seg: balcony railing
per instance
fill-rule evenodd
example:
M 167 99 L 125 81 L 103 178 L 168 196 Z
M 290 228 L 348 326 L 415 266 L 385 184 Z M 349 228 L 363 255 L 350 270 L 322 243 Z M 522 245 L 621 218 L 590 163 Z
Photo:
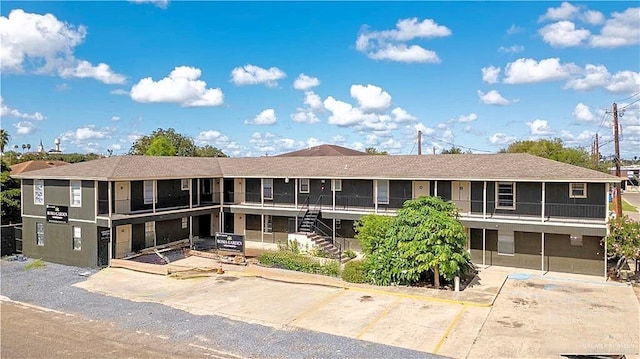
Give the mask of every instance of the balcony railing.
M 570 218 L 577 219 L 600 219 L 604 220 L 607 212 L 606 205 L 579 204 L 551 203 L 547 202 L 545 205 L 544 220 Z M 533 217 L 542 218 L 542 202 L 516 202 L 513 209 L 507 208 L 495 208 L 495 201 L 487 201 L 486 208 L 486 212 L 488 217 L 505 216 L 523 218 L 531 218 Z M 470 211 L 472 214 L 479 215 L 483 214 L 483 201 L 470 201 Z M 465 202 L 457 202 L 458 207 L 463 210 L 465 209 Z M 465 213 L 460 214 L 465 216 Z

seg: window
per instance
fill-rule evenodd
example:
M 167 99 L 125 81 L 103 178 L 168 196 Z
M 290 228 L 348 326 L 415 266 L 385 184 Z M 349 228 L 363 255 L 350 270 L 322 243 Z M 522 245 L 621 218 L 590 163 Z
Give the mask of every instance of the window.
M 273 179 L 269 178 L 267 179 L 263 179 L 263 198 L 266 199 L 273 199 Z
M 205 194 L 211 194 L 212 192 L 213 183 L 213 179 L 209 178 L 207 179 L 203 179 L 202 182 L 202 193 Z
M 498 255 L 514 255 L 514 237 L 513 233 L 502 233 L 498 232 Z
M 189 190 L 190 186 L 189 185 L 189 179 L 182 179 L 181 182 L 181 190 Z
M 34 204 L 37 205 L 44 205 L 44 181 L 42 180 L 35 180 L 34 183 Z
M 338 192 L 338 191 L 342 191 L 342 180 L 340 179 L 334 179 L 336 180 L 332 180 L 332 190 Z
M 188 227 L 188 218 L 186 217 L 182 217 L 182 229 L 187 229 Z
M 309 193 L 309 186 L 310 180 L 307 178 L 301 178 L 299 184 L 299 188 L 300 193 Z
M 497 186 L 496 195 L 496 208 L 501 209 L 515 209 L 515 182 L 498 182 L 496 188 Z
M 572 198 L 586 198 L 587 196 L 587 187 L 586 183 L 570 183 L 569 188 L 569 197 Z
M 155 245 L 155 223 L 156 222 L 153 221 L 149 222 L 145 222 L 145 241 L 146 247 L 151 247 Z
M 73 226 L 73 249 L 78 251 L 81 250 L 81 227 Z
M 70 206 L 73 207 L 81 207 L 81 181 L 70 181 Z
M 264 233 L 272 233 L 273 231 L 273 227 L 272 216 L 270 215 L 264 215 Z
M 380 204 L 388 204 L 389 202 L 389 181 L 387 180 L 378 180 L 377 183 L 377 203 Z
M 573 246 L 582 247 L 583 245 L 583 239 L 582 235 L 570 235 L 570 245 Z
M 40 246 L 44 246 L 45 242 L 44 233 L 44 224 L 41 222 L 37 222 L 36 225 L 36 235 L 37 245 Z
M 153 181 L 144 181 L 143 185 L 144 187 L 144 204 L 152 204 L 153 202 Z

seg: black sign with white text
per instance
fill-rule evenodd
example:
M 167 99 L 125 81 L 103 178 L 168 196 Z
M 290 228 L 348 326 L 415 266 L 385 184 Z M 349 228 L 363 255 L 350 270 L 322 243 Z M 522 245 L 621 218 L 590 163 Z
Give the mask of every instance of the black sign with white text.
M 68 223 L 68 206 L 50 205 L 46 205 L 46 216 L 47 222 L 52 223 L 64 223 L 64 224 Z
M 216 249 L 223 251 L 244 254 L 244 235 L 233 234 L 223 233 L 216 233 L 215 237 Z

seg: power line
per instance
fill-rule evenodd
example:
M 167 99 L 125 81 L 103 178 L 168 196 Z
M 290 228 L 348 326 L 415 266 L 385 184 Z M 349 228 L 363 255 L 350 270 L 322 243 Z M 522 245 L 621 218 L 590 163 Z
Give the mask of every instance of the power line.
M 640 101 L 640 98 L 639 98 L 634 101 L 630 103 L 619 109 L 619 111 L 625 110 L 627 108 L 636 103 Z
M 454 143 L 449 142 L 436 137 L 432 135 L 426 135 L 425 133 L 425 136 L 429 137 L 439 142 L 440 142 L 456 147 L 463 149 L 465 149 L 474 151 L 490 153 L 493 153 L 493 151 L 478 149 L 470 147 L 465 146 L 457 145 Z
M 634 97 L 640 95 L 640 92 L 638 92 L 628 97 L 621 100 L 616 101 L 618 102 L 622 102 L 626 100 Z

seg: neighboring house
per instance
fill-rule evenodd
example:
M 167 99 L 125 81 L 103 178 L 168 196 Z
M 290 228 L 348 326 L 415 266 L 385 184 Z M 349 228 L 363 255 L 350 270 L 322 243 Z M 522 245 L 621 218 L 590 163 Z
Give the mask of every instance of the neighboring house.
M 69 163 L 63 161 L 57 160 L 31 160 L 10 166 L 11 170 L 11 176 L 20 174 L 26 172 L 61 166 L 68 165 Z
M 275 156 L 278 157 L 293 157 L 316 156 L 354 156 L 369 155 L 369 153 L 363 152 L 340 146 L 324 144 L 296 151 L 286 153 Z
M 473 261 L 478 264 L 603 275 L 605 270 L 605 250 L 601 242 L 607 231 L 609 185 L 620 180 L 610 175 L 525 154 L 390 156 L 331 156 L 235 158 L 203 158 L 118 156 L 17 175 L 22 181 L 24 253 L 32 257 L 81 266 L 104 266 L 113 258 L 120 258 L 143 248 L 183 239 L 210 237 L 217 232 L 245 234 L 246 240 L 273 247 L 287 240 L 292 233 L 315 230 L 343 249 L 360 249 L 354 234 L 354 222 L 367 213 L 394 215 L 406 200 L 423 196 L 437 196 L 455 203 L 460 210 L 460 219 L 468 234 L 468 247 Z

